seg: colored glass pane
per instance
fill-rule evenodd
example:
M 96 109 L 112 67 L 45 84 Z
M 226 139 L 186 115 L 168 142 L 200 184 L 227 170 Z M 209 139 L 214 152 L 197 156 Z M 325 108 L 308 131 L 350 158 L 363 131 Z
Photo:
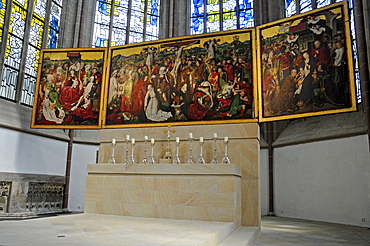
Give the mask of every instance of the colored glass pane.
M 34 91 L 36 83 L 36 79 L 34 76 L 30 76 L 26 74 L 25 73 L 24 81 L 23 85 L 22 92 L 21 102 L 28 105 L 33 105 L 34 97 Z
M 127 26 L 127 22 L 128 10 L 127 6 L 121 6 L 121 5 L 115 7 L 115 13 L 116 13 L 113 17 L 113 26 L 119 28 L 124 28 Z M 107 18 L 105 19 L 106 23 L 109 23 L 110 19 Z
M 308 12 L 308 11 L 312 10 L 312 7 L 311 0 L 301 0 L 300 3 L 300 13 Z
M 46 12 L 47 0 L 35 0 L 34 7 L 34 15 L 38 16 L 40 19 L 44 20 L 44 19 L 46 16 Z
M 142 33 L 130 32 L 129 39 L 129 43 L 135 43 L 142 42 L 143 40 L 143 35 Z
M 132 0 L 132 10 L 135 11 L 140 12 L 144 12 L 145 2 L 146 1 L 138 0 Z
M 204 1 L 202 0 L 193 0 L 192 2 L 191 9 L 192 17 L 201 16 L 203 16 L 204 12 Z
M 52 2 L 51 11 L 50 21 L 49 25 L 48 36 L 48 48 L 57 48 L 58 36 L 59 34 L 60 24 L 61 10 L 61 6 L 60 6 L 54 2 Z
M 215 12 L 219 12 L 220 11 L 220 7 L 219 0 L 207 0 L 206 5 L 207 3 L 206 7 L 207 13 Z
M 44 22 L 40 20 L 37 18 L 33 18 L 31 23 L 30 30 L 30 40 L 29 38 L 30 43 L 40 49 L 41 49 L 44 26 Z
M 138 33 L 142 33 L 143 31 L 143 21 L 144 15 L 143 13 L 138 11 L 133 11 L 133 9 L 131 13 L 130 24 L 130 31 L 133 31 Z
M 237 25 L 237 21 L 236 12 L 227 12 L 229 13 L 224 13 L 223 16 L 224 19 L 222 25 L 223 23 L 223 30 L 234 30 Z
M 126 30 L 121 28 L 113 28 L 112 31 L 112 37 L 111 46 L 117 46 L 126 44 Z M 106 47 L 105 45 L 104 47 Z
M 4 66 L 3 72 L 2 75 L 2 79 L 0 89 L 0 96 L 3 97 L 13 100 L 15 100 L 17 82 L 19 71 L 16 70 L 10 67 Z
M 289 17 L 296 14 L 296 5 L 295 1 L 291 0 L 287 0 L 289 1 L 286 1 L 286 17 Z
M 6 0 L 1 0 L 0 3 L 0 35 L 1 33 L 0 37 L 2 37 L 2 31 L 4 23 L 6 8 Z
M 159 35 L 158 30 L 158 23 L 157 21 L 157 25 L 153 25 L 151 22 L 151 16 L 149 16 L 147 17 L 146 28 L 146 37 L 149 36 L 157 36 Z
M 220 15 L 218 14 L 214 14 L 212 15 L 208 15 L 207 18 L 207 32 L 216 32 L 220 31 Z
M 236 5 L 236 1 L 234 0 L 223 0 L 222 9 L 223 7 L 223 12 L 231 11 L 235 10 Z
M 13 4 L 12 9 L 9 26 L 9 33 L 23 39 L 24 35 L 25 24 L 27 13 L 27 11 L 21 6 L 17 4 Z

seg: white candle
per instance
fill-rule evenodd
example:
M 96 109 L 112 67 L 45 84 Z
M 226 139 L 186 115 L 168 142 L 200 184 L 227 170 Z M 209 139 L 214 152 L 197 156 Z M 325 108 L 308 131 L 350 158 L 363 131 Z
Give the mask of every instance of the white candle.
M 217 133 L 213 133 L 213 138 L 217 138 L 217 136 L 218 138 Z
M 131 141 L 132 144 L 135 144 L 135 138 L 132 138 Z
M 116 143 L 116 139 L 113 138 L 112 140 L 112 144 L 115 145 Z
M 180 138 L 178 137 L 176 137 L 176 143 L 179 143 L 180 142 Z
M 200 137 L 199 140 L 201 142 L 205 141 L 204 140 L 203 137 Z
M 193 138 L 193 133 L 189 133 L 189 138 Z
M 148 141 L 146 140 L 148 140 L 148 136 L 144 136 L 144 140 Z
M 151 138 L 151 143 L 153 143 L 154 145 L 155 142 L 154 138 Z
M 228 141 L 228 137 L 224 137 L 224 141 L 227 142 Z
M 130 140 L 130 135 L 126 135 L 126 140 Z

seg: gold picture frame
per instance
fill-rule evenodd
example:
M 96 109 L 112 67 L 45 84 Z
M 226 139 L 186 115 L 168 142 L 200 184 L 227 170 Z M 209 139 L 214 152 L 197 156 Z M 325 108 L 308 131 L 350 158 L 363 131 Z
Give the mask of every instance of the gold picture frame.
M 230 31 L 166 39 L 114 47 L 110 47 L 108 56 L 109 64 L 105 94 L 103 128 L 141 127 L 173 125 L 218 124 L 225 123 L 256 122 L 256 103 L 257 93 L 254 81 L 255 71 L 254 47 L 255 35 L 254 29 L 243 29 L 245 30 Z
M 260 26 L 256 27 L 257 43 L 257 48 L 259 112 L 259 122 L 282 120 L 353 111 L 357 110 L 354 69 L 350 28 L 347 1 L 339 3 Z
M 43 49 L 41 52 L 40 64 L 36 83 L 34 103 L 32 113 L 31 128 L 52 128 L 73 129 L 77 128 L 88 129 L 100 129 L 102 120 L 101 110 L 103 99 L 103 91 L 105 76 L 106 58 L 108 49 L 104 48 L 89 49 L 83 48 L 73 49 Z

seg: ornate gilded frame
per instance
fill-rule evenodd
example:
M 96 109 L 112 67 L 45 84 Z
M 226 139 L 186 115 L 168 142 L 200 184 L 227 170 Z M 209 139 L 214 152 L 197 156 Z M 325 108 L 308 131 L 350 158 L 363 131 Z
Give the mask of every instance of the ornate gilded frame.
M 143 43 L 120 46 L 110 48 L 108 57 L 109 65 L 105 94 L 103 128 L 140 127 L 172 125 L 218 124 L 225 123 L 256 122 L 256 103 L 257 93 L 254 78 L 255 58 L 254 60 L 255 34 L 254 29 L 243 29 L 245 30 L 230 31 L 165 39 Z M 232 72 L 226 71 L 226 67 L 230 68 L 230 63 L 239 68 Z M 239 90 L 232 91 L 228 90 L 233 86 Z
M 348 7 L 347 2 L 343 1 L 339 3 L 260 26 L 256 27 L 257 43 L 257 48 L 259 111 L 259 122 L 282 120 L 319 115 L 356 111 L 356 97 L 354 69 Z
M 98 48 L 94 49 L 88 48 L 75 48 L 73 49 L 43 49 L 41 52 L 40 64 L 36 84 L 31 124 L 31 128 L 53 128 L 72 129 L 76 128 L 89 129 L 100 129 L 102 121 L 101 109 L 104 95 L 102 93 L 105 79 L 107 48 Z

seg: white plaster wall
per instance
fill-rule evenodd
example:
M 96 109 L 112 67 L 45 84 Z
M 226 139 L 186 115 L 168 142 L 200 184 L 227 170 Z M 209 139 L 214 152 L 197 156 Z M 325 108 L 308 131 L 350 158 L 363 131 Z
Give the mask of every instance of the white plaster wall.
M 65 173 L 65 169 L 67 153 L 67 142 L 60 141 L 12 130 L 0 128 L 0 172 L 35 174 L 39 174 L 58 175 L 63 176 Z
M 261 215 L 268 215 L 269 209 L 269 196 L 268 171 L 269 173 L 268 166 L 268 149 L 261 149 L 260 152 L 260 179 L 261 199 Z
M 96 151 L 98 150 L 98 146 L 78 144 L 73 145 L 72 155 L 71 174 L 69 195 L 68 208 L 69 211 L 73 211 L 84 212 L 84 203 L 86 183 L 87 169 L 87 164 L 91 164 L 96 163 Z
M 324 141 L 277 148 L 274 149 L 274 170 L 275 174 L 274 178 L 275 196 L 275 215 L 285 217 L 301 218 L 311 220 L 322 221 L 370 227 L 370 167 L 369 148 L 366 135 L 346 138 Z M 360 221 L 363 216 L 365 218 L 365 222 Z

